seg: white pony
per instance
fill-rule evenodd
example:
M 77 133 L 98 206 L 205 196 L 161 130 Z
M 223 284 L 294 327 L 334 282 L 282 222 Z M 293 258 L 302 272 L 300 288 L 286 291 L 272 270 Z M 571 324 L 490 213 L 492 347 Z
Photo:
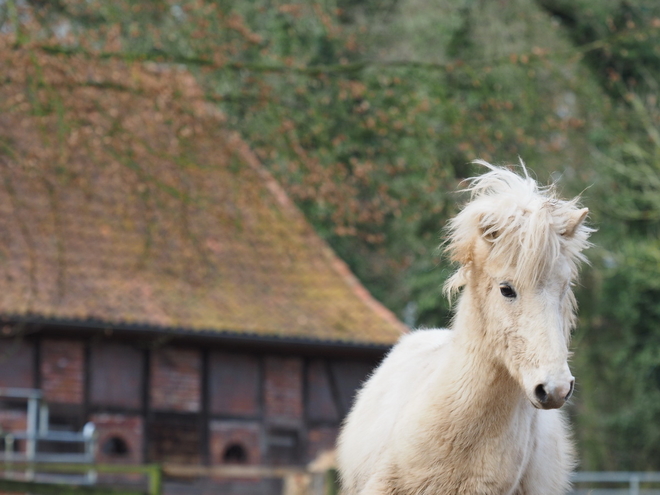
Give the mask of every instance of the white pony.
M 508 494 L 520 495 L 565 493 L 570 488 L 569 477 L 574 464 L 574 451 L 565 421 L 559 409 L 573 393 L 574 379 L 567 364 L 569 337 L 575 322 L 575 300 L 571 289 L 591 230 L 582 224 L 589 210 L 577 208 L 577 199 L 566 201 L 558 200 L 553 187 L 539 188 L 534 179 L 479 161 L 491 171 L 470 181 L 471 200 L 449 224 L 448 253 L 460 266 L 444 287 L 449 296 L 462 289 L 451 329 L 418 330 L 403 337 L 361 389 L 339 437 L 338 462 L 344 495 Z

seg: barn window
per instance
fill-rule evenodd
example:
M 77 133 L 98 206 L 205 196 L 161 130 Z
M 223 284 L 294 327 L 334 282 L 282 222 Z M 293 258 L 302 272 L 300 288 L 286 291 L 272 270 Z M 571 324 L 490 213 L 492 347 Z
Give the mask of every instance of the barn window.
M 105 441 L 101 447 L 101 451 L 105 454 L 111 456 L 125 456 L 129 453 L 129 449 L 128 445 L 124 439 L 118 436 L 112 436 Z
M 243 464 L 247 463 L 248 459 L 247 451 L 241 444 L 237 443 L 231 443 L 225 450 L 223 456 L 223 463 L 232 464 Z

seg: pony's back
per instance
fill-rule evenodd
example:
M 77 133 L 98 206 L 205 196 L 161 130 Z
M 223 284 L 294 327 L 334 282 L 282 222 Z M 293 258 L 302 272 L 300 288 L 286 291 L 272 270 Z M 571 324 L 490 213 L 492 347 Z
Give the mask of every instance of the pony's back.
M 359 392 L 353 408 L 347 418 L 338 441 L 337 459 L 342 477 L 342 484 L 345 495 L 359 493 L 363 487 L 359 485 L 361 481 L 367 479 L 378 467 L 386 463 L 387 454 L 393 446 L 392 432 L 403 408 L 411 402 L 412 397 L 425 393 L 423 389 L 431 383 L 431 376 L 441 370 L 443 358 L 451 339 L 452 331 L 443 329 L 419 330 L 403 336 Z

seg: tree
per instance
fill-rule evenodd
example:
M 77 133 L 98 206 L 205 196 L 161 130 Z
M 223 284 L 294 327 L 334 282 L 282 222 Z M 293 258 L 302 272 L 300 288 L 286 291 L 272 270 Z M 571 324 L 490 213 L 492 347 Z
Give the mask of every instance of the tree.
M 587 397 L 577 405 L 578 437 L 583 447 L 585 467 L 591 469 L 657 469 L 660 411 L 660 384 L 657 371 L 660 364 L 659 344 L 658 261 L 660 254 L 660 213 L 658 176 L 660 172 L 660 116 L 656 96 L 660 72 L 660 48 L 660 9 L 655 1 L 566 2 L 559 0 L 540 0 L 539 5 L 559 19 L 574 43 L 591 46 L 584 60 L 604 92 L 609 95 L 610 106 L 608 122 L 590 140 L 590 150 L 593 160 L 601 164 L 602 173 L 593 177 L 591 189 L 586 192 L 600 231 L 593 238 L 598 247 L 582 293 L 584 326 L 578 336 L 581 352 L 576 354 Z

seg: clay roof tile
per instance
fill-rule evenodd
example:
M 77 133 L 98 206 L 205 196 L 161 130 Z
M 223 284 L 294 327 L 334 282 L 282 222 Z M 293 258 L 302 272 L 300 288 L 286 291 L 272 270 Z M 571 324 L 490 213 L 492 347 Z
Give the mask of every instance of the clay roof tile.
M 173 69 L 155 71 L 138 63 L 83 61 L 93 84 L 70 67 L 81 62 L 66 57 L 40 56 L 36 62 L 25 50 L 6 50 L 2 57 L 9 68 L 7 82 L 0 87 L 0 292 L 0 313 L 61 319 L 96 320 L 114 324 L 136 324 L 187 329 L 374 344 L 392 344 L 405 329 L 392 313 L 375 301 L 344 264 L 316 234 L 284 192 L 218 110 L 203 99 L 203 93 L 190 74 Z M 44 82 L 36 90 L 23 74 L 33 72 L 37 63 Z

